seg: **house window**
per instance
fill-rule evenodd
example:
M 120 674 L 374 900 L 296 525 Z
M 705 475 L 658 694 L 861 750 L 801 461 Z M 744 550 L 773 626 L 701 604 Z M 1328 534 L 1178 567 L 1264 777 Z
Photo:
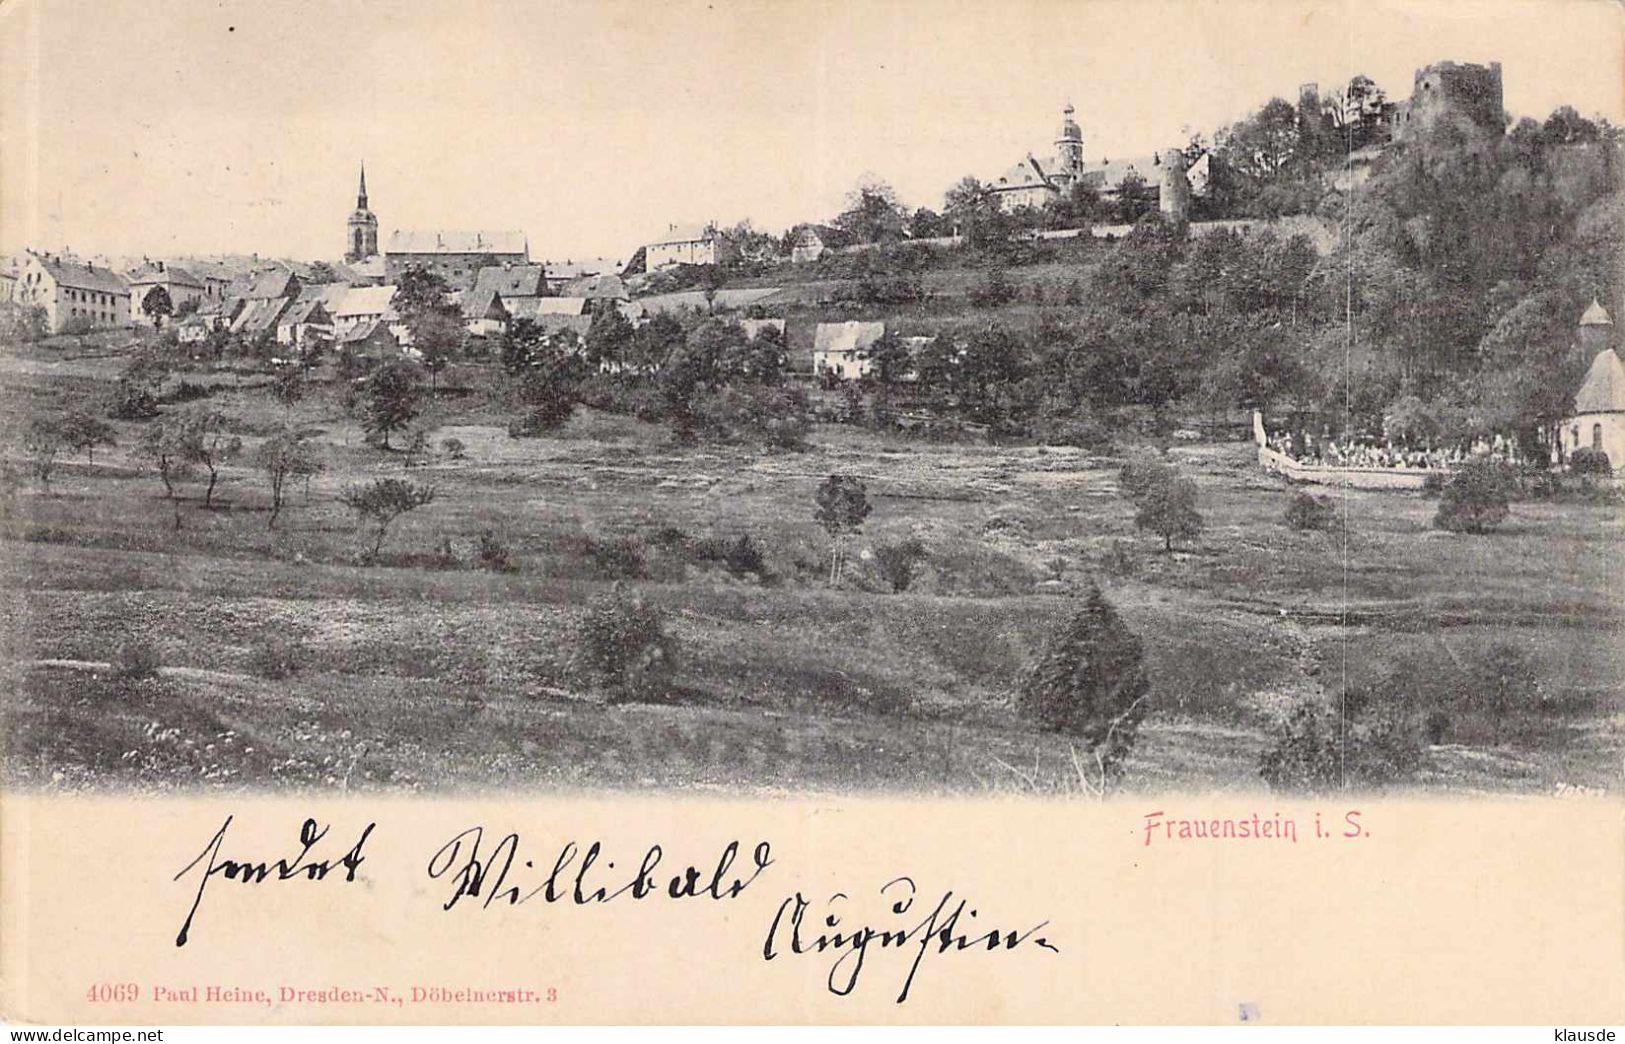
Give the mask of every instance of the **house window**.
M 1603 448 L 1603 431 L 1601 423 L 1595 423 L 1592 429 L 1592 449 L 1600 452 Z

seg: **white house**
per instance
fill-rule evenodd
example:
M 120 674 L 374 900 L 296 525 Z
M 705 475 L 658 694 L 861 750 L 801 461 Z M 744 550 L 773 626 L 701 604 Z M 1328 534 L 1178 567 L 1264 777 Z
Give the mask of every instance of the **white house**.
M 124 280 L 116 273 L 106 267 L 29 252 L 19 273 L 14 291 L 15 299 L 23 305 L 37 305 L 45 310 L 47 331 L 57 333 L 76 320 L 94 327 L 122 327 L 130 324 L 130 291 Z
M 796 264 L 815 262 L 825 253 L 851 244 L 853 238 L 842 230 L 829 225 L 804 224 L 793 230 L 791 261 Z
M 818 376 L 832 375 L 843 380 L 861 379 L 870 371 L 871 363 L 867 352 L 885 334 L 885 323 L 878 322 L 846 321 L 830 323 L 818 323 L 815 329 L 813 356 L 813 371 Z
M 1611 318 L 1599 302 L 1594 300 L 1580 319 L 1580 341 L 1582 346 L 1595 351 L 1592 363 L 1575 399 L 1573 415 L 1562 422 L 1560 433 L 1562 456 L 1567 460 L 1577 449 L 1586 448 L 1603 451 L 1616 471 L 1625 468 L 1625 367 L 1612 343 L 1614 331 Z
M 343 340 L 349 331 L 380 320 L 393 321 L 399 319 L 392 306 L 397 287 L 392 285 L 351 287 L 345 288 L 341 295 L 327 309 L 332 318 L 336 336 Z
M 284 345 L 295 345 L 302 348 L 322 343 L 333 338 L 333 322 L 320 296 L 301 296 L 277 320 L 276 337 L 278 343 Z
M 161 286 L 169 299 L 172 312 L 180 310 L 183 305 L 193 301 L 200 305 L 206 300 L 206 287 L 203 281 L 185 269 L 160 261 L 145 263 L 126 277 L 130 293 L 131 321 L 138 324 L 153 325 L 159 320 L 145 312 L 144 306 L 147 296 Z
M 723 238 L 713 224 L 701 226 L 686 226 L 670 225 L 664 234 L 645 245 L 645 270 L 651 272 L 659 268 L 675 264 L 706 265 L 723 264 L 737 256 L 730 242 Z

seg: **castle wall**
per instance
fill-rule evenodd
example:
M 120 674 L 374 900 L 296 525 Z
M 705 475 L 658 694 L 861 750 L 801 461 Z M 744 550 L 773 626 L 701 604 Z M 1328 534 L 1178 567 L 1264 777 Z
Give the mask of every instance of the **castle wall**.
M 1162 172 L 1159 196 L 1159 210 L 1168 219 L 1177 222 L 1183 222 L 1188 220 L 1191 197 L 1191 187 L 1186 174 L 1186 165 L 1183 153 L 1178 148 L 1163 151 L 1161 167 Z
M 1404 134 L 1411 135 L 1423 130 L 1442 117 L 1451 114 L 1462 114 L 1486 130 L 1499 134 L 1504 130 L 1504 107 L 1502 69 L 1498 62 L 1486 66 L 1442 61 L 1416 71 L 1412 95 L 1402 122 Z

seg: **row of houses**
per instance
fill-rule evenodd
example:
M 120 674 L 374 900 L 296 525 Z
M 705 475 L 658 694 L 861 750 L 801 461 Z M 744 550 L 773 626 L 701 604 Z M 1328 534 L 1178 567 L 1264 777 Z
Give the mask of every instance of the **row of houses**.
M 208 302 L 177 325 L 177 337 L 184 344 L 204 343 L 216 331 L 228 331 L 248 340 L 271 337 L 280 345 L 304 347 L 317 340 L 377 348 L 399 348 L 407 339 L 405 327 L 394 307 L 395 286 L 355 286 L 338 283 L 305 284 L 296 273 L 280 269 L 262 273 L 244 288 L 219 302 Z

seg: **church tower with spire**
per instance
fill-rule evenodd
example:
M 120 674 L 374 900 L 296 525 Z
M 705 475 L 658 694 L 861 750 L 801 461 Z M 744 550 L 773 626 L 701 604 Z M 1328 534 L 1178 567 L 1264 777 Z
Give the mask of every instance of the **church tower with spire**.
M 1054 144 L 1057 150 L 1056 159 L 1059 174 L 1069 179 L 1069 183 L 1075 183 L 1080 179 L 1084 169 L 1083 154 L 1083 137 L 1079 126 L 1074 118 L 1075 107 L 1068 100 L 1063 111 L 1063 120 L 1059 134 Z
M 346 262 L 356 262 L 378 255 L 378 219 L 369 209 L 364 167 L 362 163 L 356 207 L 347 221 L 347 249 L 345 255 Z

